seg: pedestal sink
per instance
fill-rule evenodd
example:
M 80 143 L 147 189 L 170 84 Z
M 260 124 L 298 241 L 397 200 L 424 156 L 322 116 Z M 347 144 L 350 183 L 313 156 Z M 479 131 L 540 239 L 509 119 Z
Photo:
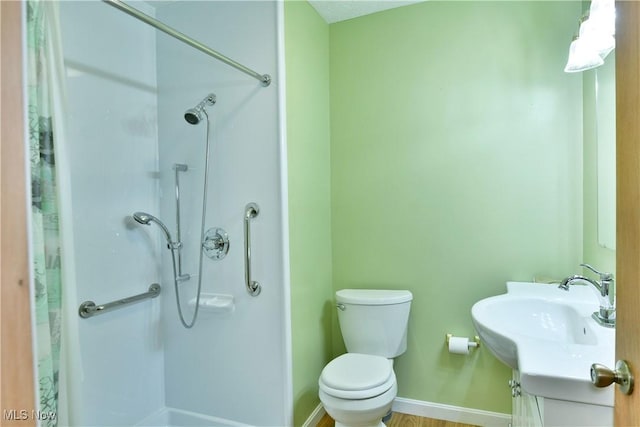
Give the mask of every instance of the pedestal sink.
M 590 380 L 590 365 L 595 362 L 612 367 L 615 363 L 615 329 L 602 327 L 591 318 L 591 314 L 600 307 L 595 291 L 585 286 L 574 286 L 569 292 L 558 289 L 556 285 L 520 282 L 507 282 L 507 293 L 481 300 L 472 306 L 472 316 L 474 325 L 485 346 L 502 362 L 520 372 L 520 383 L 523 390 L 530 394 L 551 398 L 598 405 L 613 406 L 613 388 L 595 388 Z

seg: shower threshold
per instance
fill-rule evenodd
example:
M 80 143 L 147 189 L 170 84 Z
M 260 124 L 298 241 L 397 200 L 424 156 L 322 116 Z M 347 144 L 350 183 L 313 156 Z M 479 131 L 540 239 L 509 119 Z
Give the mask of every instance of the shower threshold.
M 135 425 L 135 427 L 225 427 L 251 427 L 250 425 L 207 415 L 168 407 L 165 407 L 147 417 Z

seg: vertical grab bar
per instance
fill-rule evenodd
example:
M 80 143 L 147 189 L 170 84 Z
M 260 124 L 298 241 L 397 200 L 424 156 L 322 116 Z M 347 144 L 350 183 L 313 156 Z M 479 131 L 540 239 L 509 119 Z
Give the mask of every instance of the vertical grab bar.
M 260 294 L 261 290 L 261 286 L 257 281 L 253 281 L 251 277 L 251 247 L 250 224 L 250 220 L 258 216 L 259 212 L 259 206 L 255 203 L 250 203 L 245 206 L 244 223 L 245 258 L 245 279 L 247 291 L 251 296 L 256 296 Z

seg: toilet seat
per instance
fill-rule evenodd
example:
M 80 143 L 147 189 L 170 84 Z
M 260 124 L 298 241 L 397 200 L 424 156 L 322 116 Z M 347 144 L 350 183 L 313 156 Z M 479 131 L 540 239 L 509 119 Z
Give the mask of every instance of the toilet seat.
M 323 370 L 319 380 L 319 388 L 331 396 L 346 399 L 365 399 L 380 395 L 390 389 L 396 381 L 395 375 L 392 368 L 392 361 L 383 357 L 379 356 L 355 353 L 346 353 L 331 361 Z

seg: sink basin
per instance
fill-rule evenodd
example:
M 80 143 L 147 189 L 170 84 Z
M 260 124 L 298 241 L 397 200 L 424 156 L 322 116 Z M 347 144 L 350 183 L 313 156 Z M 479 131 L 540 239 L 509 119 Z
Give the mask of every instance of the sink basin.
M 610 367 L 615 365 L 615 330 L 599 326 L 590 315 L 599 308 L 598 298 L 594 290 L 586 286 L 574 286 L 567 292 L 554 285 L 520 282 L 507 282 L 507 293 L 481 300 L 472 307 L 473 323 L 484 344 L 499 360 L 513 369 L 520 371 L 521 388 L 528 393 L 544 397 L 609 406 L 613 406 L 613 388 L 595 388 L 590 381 L 590 367 L 592 363 L 600 363 Z

